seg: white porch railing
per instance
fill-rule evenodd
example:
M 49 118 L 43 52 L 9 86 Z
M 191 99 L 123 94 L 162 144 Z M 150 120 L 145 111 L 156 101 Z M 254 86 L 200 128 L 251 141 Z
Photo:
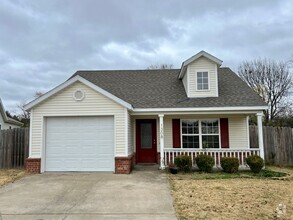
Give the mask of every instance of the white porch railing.
M 182 155 L 186 155 L 191 156 L 193 166 L 196 166 L 195 162 L 195 158 L 200 154 L 206 154 L 212 156 L 214 159 L 214 167 L 220 167 L 222 157 L 235 157 L 239 159 L 240 165 L 240 166 L 245 167 L 246 165 L 246 158 L 251 155 L 260 155 L 260 149 L 193 149 L 165 148 L 164 151 L 164 164 L 167 168 L 170 164 L 174 164 L 174 160 L 176 156 Z

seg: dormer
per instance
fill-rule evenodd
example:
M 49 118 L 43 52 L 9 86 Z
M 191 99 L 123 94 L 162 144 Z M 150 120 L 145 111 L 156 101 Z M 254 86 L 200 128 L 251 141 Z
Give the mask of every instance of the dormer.
M 218 97 L 218 67 L 220 67 L 223 61 L 204 51 L 200 51 L 200 52 L 196 54 L 182 63 L 182 66 L 179 74 L 178 79 L 182 80 L 186 93 L 189 98 L 210 97 Z

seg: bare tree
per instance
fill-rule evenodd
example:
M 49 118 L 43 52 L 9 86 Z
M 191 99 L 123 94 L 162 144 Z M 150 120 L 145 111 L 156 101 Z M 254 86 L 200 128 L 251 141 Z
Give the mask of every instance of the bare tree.
M 148 67 L 146 68 L 150 70 L 153 69 L 173 69 L 173 64 L 154 64 L 156 65 L 151 65 Z
M 19 110 L 20 114 L 17 116 L 22 120 L 29 120 L 30 116 L 29 112 L 27 112 L 24 108 L 25 104 L 26 106 L 26 101 L 24 101 L 20 102 L 18 105 L 17 103 L 17 107 Z M 38 98 L 42 96 L 43 94 L 42 92 L 38 91 L 36 91 L 33 97 L 36 98 Z
M 282 62 L 278 62 L 273 60 L 265 59 L 258 59 L 251 61 L 245 61 L 239 66 L 238 71 L 240 77 L 253 89 L 257 92 L 268 105 L 269 107 L 265 114 L 266 118 L 266 122 L 272 120 L 283 112 L 288 108 L 289 103 L 286 98 L 288 97 L 292 83 L 292 75 L 289 69 L 288 63 Z
M 17 103 L 17 108 L 18 108 L 20 112 L 19 115 L 18 115 L 21 120 L 24 119 L 24 120 L 28 120 L 30 117 L 29 111 L 28 113 L 24 108 L 24 106 L 27 104 L 25 103 L 27 102 L 24 101 L 20 102 L 18 105 Z

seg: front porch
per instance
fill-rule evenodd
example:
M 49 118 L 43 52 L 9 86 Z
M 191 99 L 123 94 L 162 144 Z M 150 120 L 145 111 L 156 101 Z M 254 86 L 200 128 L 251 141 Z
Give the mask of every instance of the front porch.
M 261 156 L 264 160 L 264 153 L 262 135 L 262 112 L 231 112 L 200 113 L 196 112 L 184 114 L 167 113 L 163 114 L 147 114 L 131 115 L 131 130 L 132 150 L 135 157 L 136 163 L 147 157 L 149 158 L 153 157 L 152 164 L 155 160 L 160 165 L 160 169 L 164 169 L 170 165 L 174 164 L 175 157 L 181 155 L 187 155 L 191 157 L 193 166 L 196 166 L 194 159 L 200 154 L 206 154 L 214 157 L 214 168 L 221 168 L 221 157 L 235 157 L 239 159 L 240 163 L 240 169 L 246 168 L 246 158 L 251 155 L 256 155 Z M 258 146 L 250 146 L 249 139 L 249 118 L 252 114 L 257 116 L 259 137 Z M 146 126 L 142 127 L 142 122 L 150 124 L 149 133 Z

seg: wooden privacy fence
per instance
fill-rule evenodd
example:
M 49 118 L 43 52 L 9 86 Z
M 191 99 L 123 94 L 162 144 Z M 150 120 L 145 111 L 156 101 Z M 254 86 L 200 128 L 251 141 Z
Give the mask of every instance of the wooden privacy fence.
M 271 164 L 282 166 L 293 166 L 293 129 L 289 127 L 275 127 L 263 126 L 263 132 L 264 150 L 266 163 Z M 257 126 L 250 126 L 250 146 L 253 148 L 258 148 L 258 133 Z
M 0 168 L 20 168 L 24 167 L 24 163 L 26 158 L 28 157 L 29 149 L 29 128 L 16 128 L 14 129 L 4 130 L 0 130 Z

